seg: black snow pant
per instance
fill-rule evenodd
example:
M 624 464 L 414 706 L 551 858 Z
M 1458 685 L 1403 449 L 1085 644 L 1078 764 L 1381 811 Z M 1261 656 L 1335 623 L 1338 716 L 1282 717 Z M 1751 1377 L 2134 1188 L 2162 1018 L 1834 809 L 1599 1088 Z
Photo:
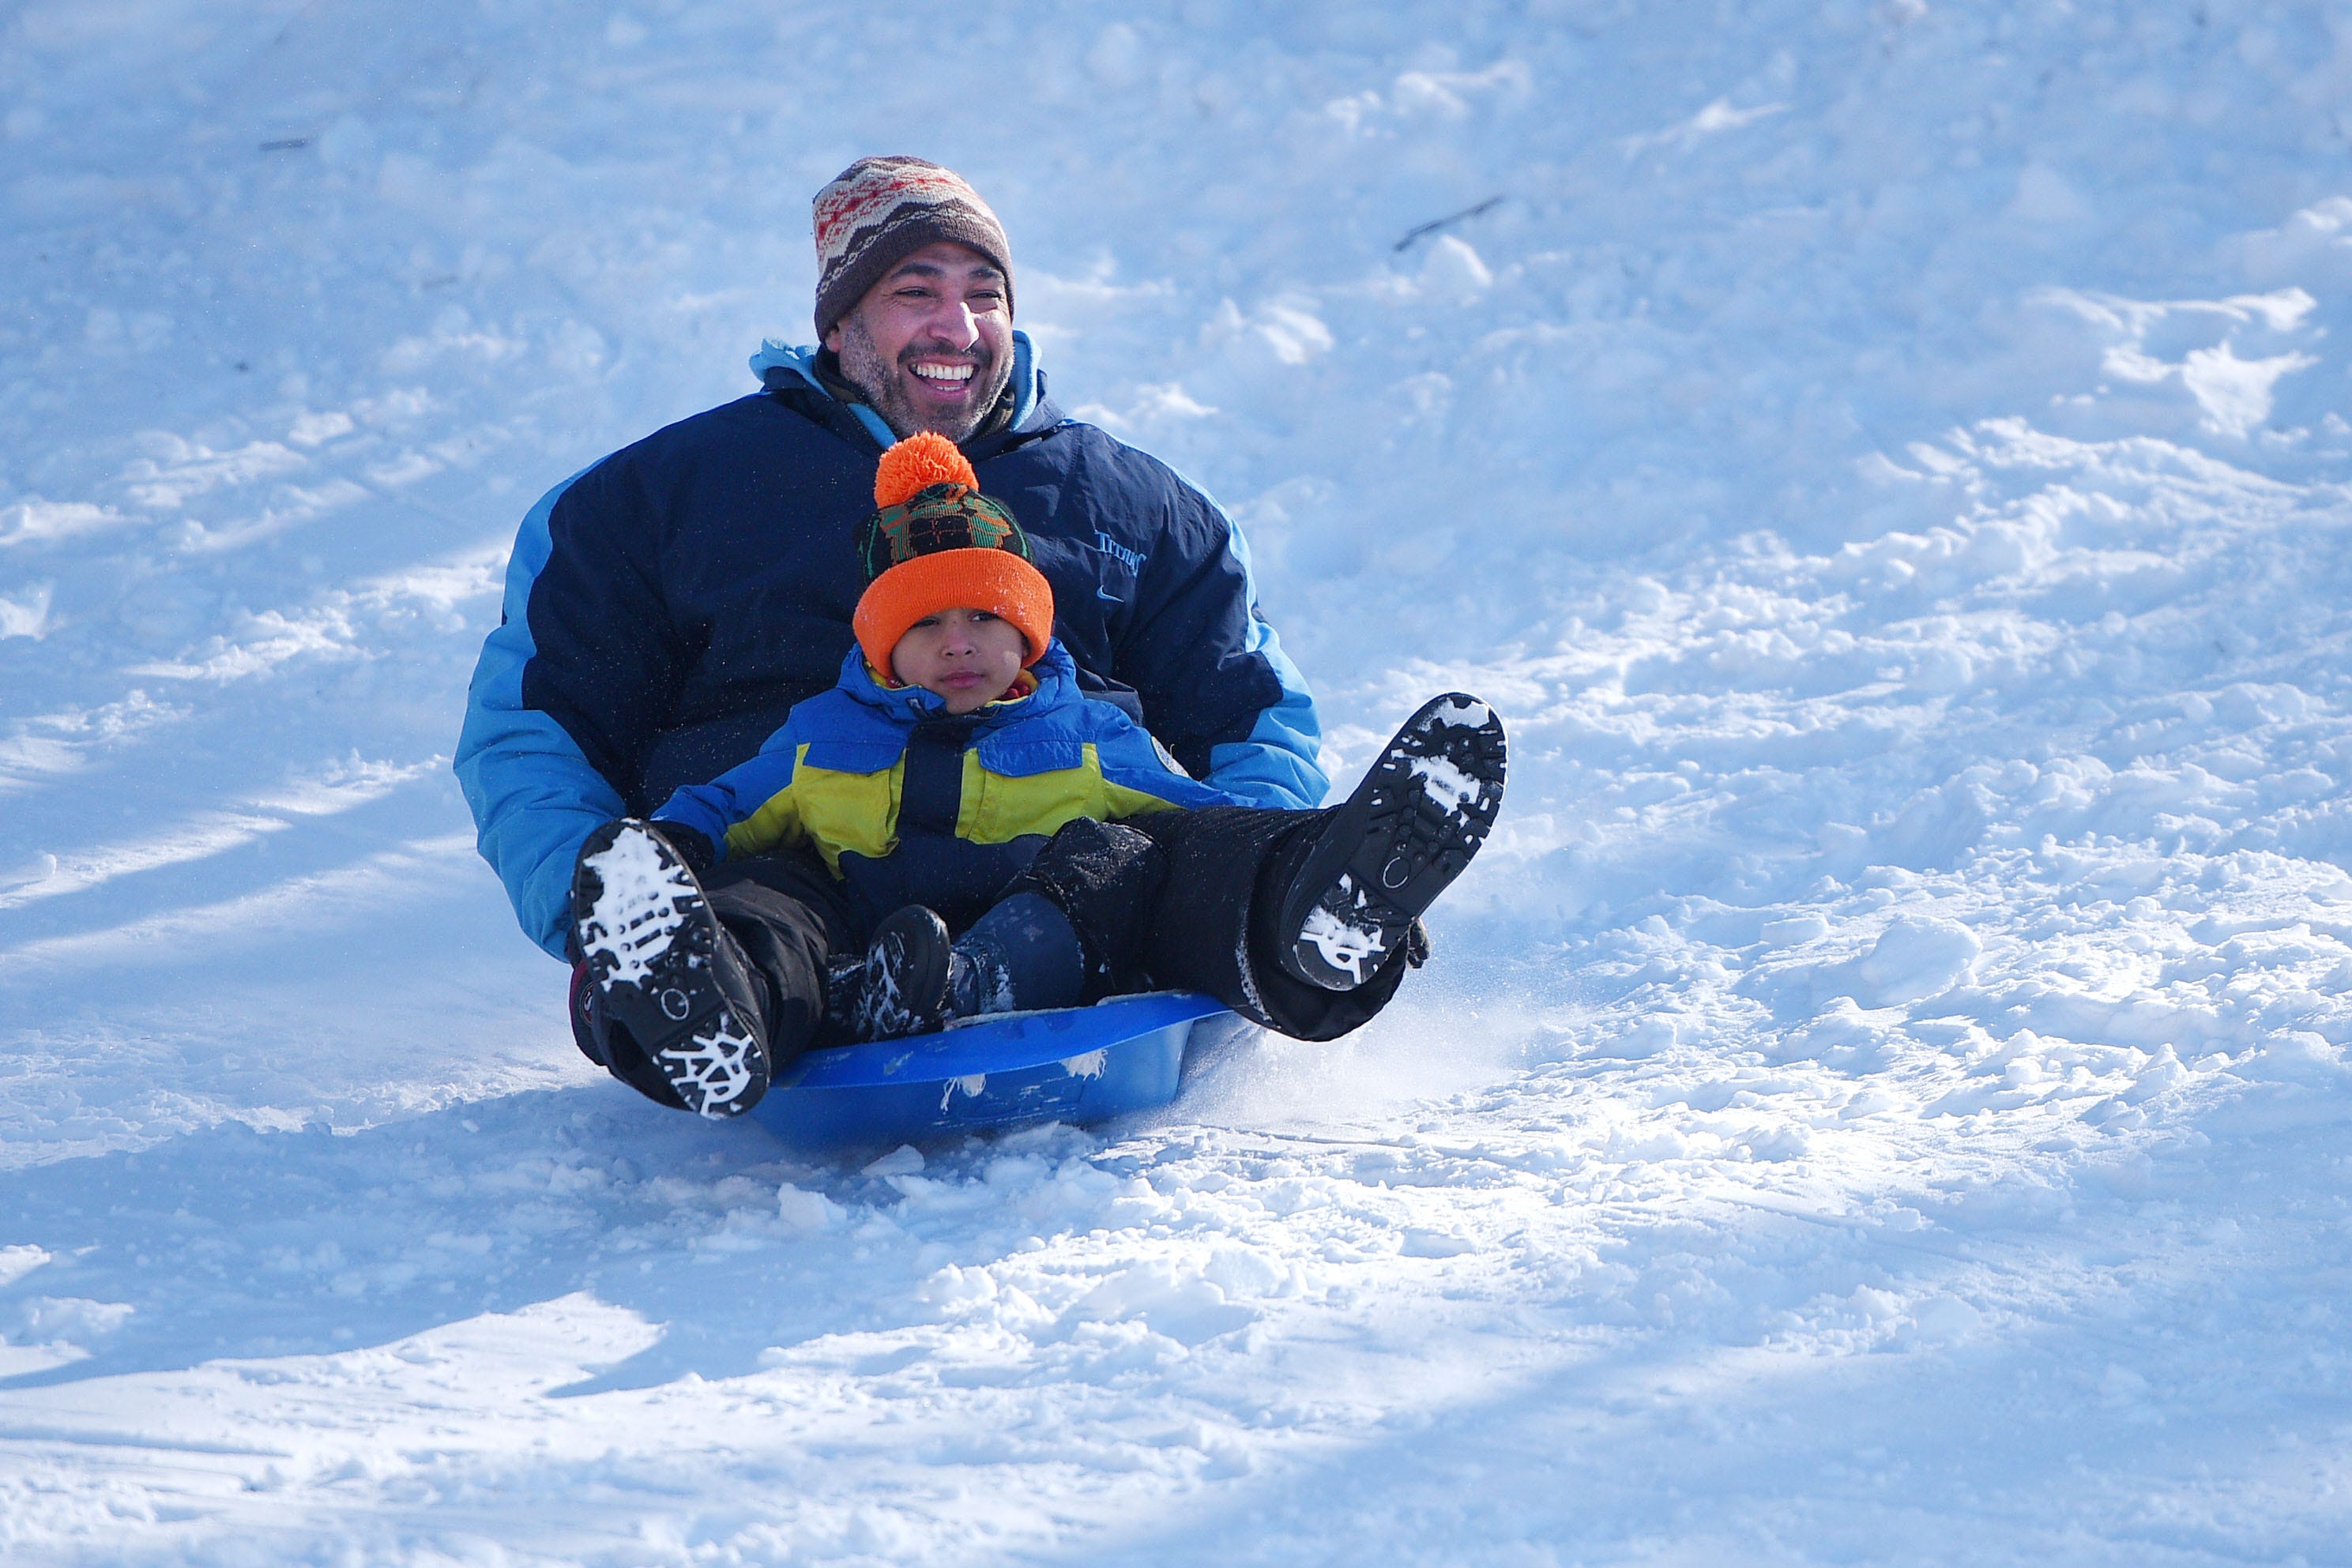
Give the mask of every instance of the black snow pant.
M 1260 1026 L 1304 1040 L 1332 1040 L 1364 1024 L 1384 1009 L 1419 954 L 1408 946 L 1390 955 L 1364 985 L 1343 992 L 1328 991 L 1292 977 L 1279 967 L 1276 919 L 1286 890 L 1331 812 L 1215 808 L 1152 813 L 1116 824 L 1078 818 L 1062 827 L 999 896 L 1034 892 L 1063 911 L 1078 936 L 1088 971 L 1086 1000 L 1156 988 L 1201 990 Z M 772 1071 L 780 1071 L 810 1046 L 838 1042 L 824 1033 L 827 957 L 854 951 L 851 914 L 838 886 L 814 853 L 797 851 L 730 860 L 703 881 L 710 908 L 737 945 L 762 1006 Z M 583 1052 L 657 1102 L 678 1103 L 661 1074 L 625 1040 L 610 1038 L 593 1017 L 593 990 L 574 971 L 572 1022 Z
M 1147 988 L 1202 990 L 1258 1025 L 1303 1040 L 1332 1040 L 1366 1023 L 1390 1001 L 1416 955 L 1402 947 L 1389 956 L 1364 985 L 1335 993 L 1294 978 L 1277 964 L 1281 943 L 1297 936 L 1274 929 L 1285 892 L 1331 813 L 1227 807 L 1148 814 L 1117 824 L 1079 818 L 1064 826 L 1005 893 L 1037 892 L 1062 910 L 1078 935 L 1088 969 L 1088 1000 Z

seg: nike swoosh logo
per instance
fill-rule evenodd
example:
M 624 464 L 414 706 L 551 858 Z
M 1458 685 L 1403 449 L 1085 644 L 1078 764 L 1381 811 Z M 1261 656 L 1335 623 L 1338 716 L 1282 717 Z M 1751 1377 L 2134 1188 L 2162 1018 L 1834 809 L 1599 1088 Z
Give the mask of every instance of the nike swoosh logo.
M 1124 603 L 1123 600 L 1118 596 L 1112 594 L 1098 585 L 1097 590 L 1098 599 L 1114 603 Z

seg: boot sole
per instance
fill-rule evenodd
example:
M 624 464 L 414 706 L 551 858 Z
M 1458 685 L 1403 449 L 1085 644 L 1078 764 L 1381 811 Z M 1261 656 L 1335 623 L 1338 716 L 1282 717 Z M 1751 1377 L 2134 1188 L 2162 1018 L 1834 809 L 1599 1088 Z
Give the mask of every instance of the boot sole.
M 1302 980 L 1331 991 L 1354 989 L 1404 943 L 1410 925 L 1467 866 L 1494 824 L 1502 799 L 1507 749 L 1502 725 L 1486 703 L 1464 694 L 1451 693 L 1432 699 L 1406 721 L 1322 833 L 1284 905 L 1278 930 L 1297 933 L 1283 955 L 1285 969 Z
M 583 848 L 575 880 L 576 934 L 604 1010 L 644 1050 L 689 1110 L 709 1119 L 726 1119 L 750 1109 L 769 1087 L 769 1062 L 751 1020 L 741 1018 L 718 982 L 714 963 L 720 929 L 690 871 L 660 838 L 639 822 L 626 820 L 598 829 Z

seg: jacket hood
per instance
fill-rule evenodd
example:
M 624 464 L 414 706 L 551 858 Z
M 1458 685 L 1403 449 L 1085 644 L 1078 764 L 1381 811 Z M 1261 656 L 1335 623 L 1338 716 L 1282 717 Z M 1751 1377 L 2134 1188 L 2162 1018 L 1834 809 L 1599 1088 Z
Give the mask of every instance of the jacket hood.
M 1015 434 L 1027 433 L 1034 424 L 1045 424 L 1045 379 L 1038 366 L 1033 342 L 1024 330 L 1013 331 L 1013 362 L 1010 382 L 1015 402 L 1007 431 Z M 771 389 L 780 382 L 803 384 L 828 397 L 833 395 L 816 372 L 816 361 L 820 350 L 813 345 L 793 345 L 768 338 L 749 362 L 751 372 Z M 886 449 L 900 439 L 876 411 L 862 402 L 846 404 L 868 432 Z

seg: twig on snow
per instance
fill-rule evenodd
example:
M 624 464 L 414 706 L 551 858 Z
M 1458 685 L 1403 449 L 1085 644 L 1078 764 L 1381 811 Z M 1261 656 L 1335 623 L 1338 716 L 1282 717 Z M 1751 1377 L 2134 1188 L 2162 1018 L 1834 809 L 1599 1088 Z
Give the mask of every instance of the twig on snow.
M 1395 252 L 1402 253 L 1418 239 L 1453 225 L 1481 214 L 1494 208 L 1507 198 L 1499 193 L 1463 210 L 1418 225 L 1406 233 L 1393 246 Z

